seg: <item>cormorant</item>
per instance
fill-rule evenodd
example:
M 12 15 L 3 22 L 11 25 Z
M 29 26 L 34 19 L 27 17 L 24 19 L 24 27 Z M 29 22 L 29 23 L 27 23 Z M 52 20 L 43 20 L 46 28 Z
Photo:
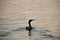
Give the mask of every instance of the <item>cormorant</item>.
M 31 26 L 31 22 L 35 19 L 31 19 L 28 21 L 29 27 L 26 27 L 26 30 L 29 31 L 29 36 L 31 36 L 31 30 L 34 28 Z
M 11 31 L 25 31 L 26 30 L 30 33 L 27 35 L 31 36 L 31 31 L 32 29 L 36 29 L 32 27 L 31 24 L 32 21 L 36 19 L 30 19 L 28 22 L 29 26 L 27 27 L 21 27 Z M 34 30 L 34 31 L 35 31 L 36 30 Z

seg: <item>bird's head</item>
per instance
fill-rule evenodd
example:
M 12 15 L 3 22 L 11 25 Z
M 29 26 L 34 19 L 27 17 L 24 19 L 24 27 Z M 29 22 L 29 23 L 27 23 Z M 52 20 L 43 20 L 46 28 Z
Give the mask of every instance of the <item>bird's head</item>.
M 29 22 L 36 20 L 34 19 L 30 19 Z

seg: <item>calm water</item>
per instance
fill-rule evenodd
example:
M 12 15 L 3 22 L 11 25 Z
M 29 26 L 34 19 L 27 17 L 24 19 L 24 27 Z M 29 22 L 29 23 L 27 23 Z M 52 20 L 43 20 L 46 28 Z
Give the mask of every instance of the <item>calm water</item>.
M 32 21 L 33 26 L 32 24 L 32 27 L 36 28 L 31 31 L 32 32 L 31 35 L 33 36 L 29 37 L 28 35 L 28 31 L 24 30 L 26 29 L 24 28 L 28 26 L 27 22 L 28 24 L 28 20 L 24 19 L 16 19 L 18 20 L 14 19 L 15 20 L 11 19 L 7 20 L 9 19 L 0 19 L 1 23 L 0 21 L 0 27 L 1 25 L 0 30 L 0 40 L 60 40 L 60 36 L 59 36 L 54 33 L 56 33 L 56 29 L 55 31 L 52 27 L 52 29 L 46 27 L 48 26 L 43 26 L 45 25 L 41 26 L 43 25 L 37 26 L 39 24 L 35 25 Z M 34 21 L 37 22 L 37 20 Z M 41 21 L 42 21 L 42 19 L 40 20 Z M 44 19 L 43 21 L 45 21 Z M 6 22 L 7 22 L 7 23 L 6 24 Z M 57 32 L 57 34 L 58 34 L 58 33 Z M 38 21 L 39 21 L 39 20 L 38 20 Z
M 60 40 L 60 0 L 0 0 L 0 40 Z M 28 26 L 28 20 L 31 19 L 36 19 L 31 23 L 32 27 L 36 28 L 31 31 L 32 32 L 31 35 L 33 36 L 29 37 L 28 35 L 28 31 L 25 30 L 25 27 Z

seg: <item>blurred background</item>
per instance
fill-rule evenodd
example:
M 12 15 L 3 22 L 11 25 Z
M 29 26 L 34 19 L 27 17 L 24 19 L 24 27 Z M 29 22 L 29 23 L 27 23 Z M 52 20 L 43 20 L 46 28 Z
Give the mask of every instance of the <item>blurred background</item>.
M 60 40 L 60 0 L 0 0 L 0 40 Z M 16 30 L 16 29 L 28 26 L 28 20 L 30 19 L 35 19 L 31 24 L 32 26 L 36 28 L 37 32 L 33 32 L 32 30 L 32 37 L 30 37 L 28 36 L 28 32 L 26 30 L 22 31 L 21 30 L 15 31 L 12 30 Z M 48 37 L 43 36 L 42 34 L 43 34 L 47 35 L 48 33 Z M 46 32 L 47 29 L 48 32 Z M 43 38 L 44 37 L 46 38 Z M 50 37 L 52 38 L 49 38 Z

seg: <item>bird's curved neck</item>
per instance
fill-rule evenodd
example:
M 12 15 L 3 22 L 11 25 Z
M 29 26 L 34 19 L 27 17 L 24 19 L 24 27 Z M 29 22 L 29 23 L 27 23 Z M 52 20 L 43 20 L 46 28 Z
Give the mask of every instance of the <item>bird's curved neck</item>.
M 31 27 L 31 21 L 29 21 L 29 27 Z

